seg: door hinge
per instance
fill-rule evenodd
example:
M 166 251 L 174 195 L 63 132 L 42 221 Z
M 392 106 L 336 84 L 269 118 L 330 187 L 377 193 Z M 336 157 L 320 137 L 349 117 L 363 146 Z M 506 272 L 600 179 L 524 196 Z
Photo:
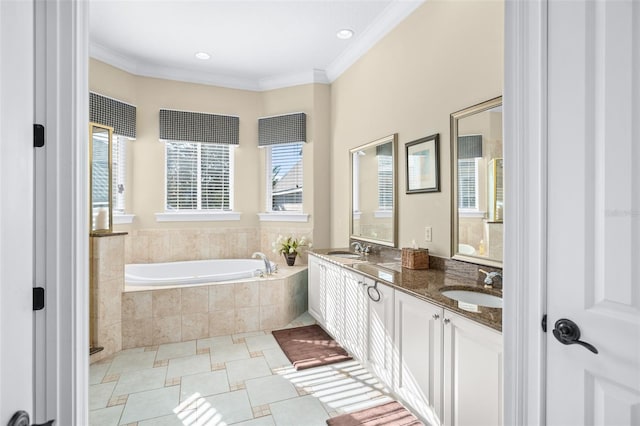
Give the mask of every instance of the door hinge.
M 541 323 L 542 329 L 546 334 L 547 330 L 547 314 L 544 314 Z
M 45 129 L 43 125 L 39 124 L 34 124 L 34 147 L 43 147 L 45 144 Z
M 34 311 L 41 310 L 45 307 L 45 289 L 41 287 L 34 287 L 33 290 L 33 309 Z

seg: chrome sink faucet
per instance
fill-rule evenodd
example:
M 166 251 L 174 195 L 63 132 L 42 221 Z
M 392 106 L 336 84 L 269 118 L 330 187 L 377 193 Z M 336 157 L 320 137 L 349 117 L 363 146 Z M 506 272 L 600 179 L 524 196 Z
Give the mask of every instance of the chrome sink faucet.
M 252 258 L 260 258 L 264 261 L 265 267 L 265 271 L 267 275 L 271 275 L 273 271 L 271 266 L 271 262 L 270 262 L 265 254 L 261 252 L 255 252 L 252 254 Z
M 352 243 L 351 244 L 352 247 L 355 247 L 355 251 L 358 253 L 367 254 L 369 254 L 371 250 L 371 246 L 369 245 L 362 244 L 362 243 L 357 241 Z
M 493 285 L 493 279 L 497 277 L 503 278 L 502 277 L 501 273 L 496 271 L 490 272 L 488 272 L 482 269 L 479 269 L 478 271 L 485 274 L 485 280 L 484 278 L 485 287 L 492 287 Z

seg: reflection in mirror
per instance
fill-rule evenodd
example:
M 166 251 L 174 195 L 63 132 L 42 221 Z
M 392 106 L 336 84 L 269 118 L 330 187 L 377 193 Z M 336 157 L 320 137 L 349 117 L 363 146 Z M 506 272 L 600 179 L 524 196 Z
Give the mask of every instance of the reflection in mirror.
M 453 179 L 452 248 L 453 258 L 494 266 L 502 266 L 503 252 L 503 222 L 505 206 L 503 184 L 502 97 L 500 97 L 455 113 L 451 115 L 452 171 Z
M 394 134 L 351 150 L 352 179 L 351 186 L 352 191 L 351 204 L 351 238 L 375 243 L 388 246 L 395 247 L 397 230 L 396 219 L 396 175 L 395 164 L 397 135 Z
M 90 197 L 91 215 L 90 219 L 91 227 L 91 233 L 112 232 L 112 181 L 111 158 L 112 128 L 92 123 L 91 122 L 89 135 L 90 139 Z

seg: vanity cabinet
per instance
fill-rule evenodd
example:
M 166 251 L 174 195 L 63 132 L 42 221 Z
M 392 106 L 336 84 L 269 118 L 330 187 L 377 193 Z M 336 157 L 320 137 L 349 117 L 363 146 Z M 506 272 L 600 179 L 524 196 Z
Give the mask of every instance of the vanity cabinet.
M 337 341 L 341 341 L 343 336 L 344 306 L 345 304 L 344 297 L 342 273 L 342 268 L 330 262 L 325 261 L 315 256 L 309 256 L 308 265 L 308 306 L 309 312 L 324 329 Z
M 308 256 L 308 310 L 310 314 L 320 325 L 325 326 L 325 320 L 324 315 L 325 309 L 325 305 L 324 301 L 325 293 L 325 269 L 324 262 L 315 256 Z
M 367 363 L 373 373 L 385 383 L 390 386 L 393 381 L 394 328 L 394 304 L 395 290 L 391 287 L 378 282 L 376 288 L 381 298 L 376 302 L 367 296 L 368 310 L 368 328 Z M 366 278 L 368 284 L 373 285 L 374 281 Z
M 405 403 L 424 420 L 431 424 L 451 426 L 502 425 L 503 377 L 503 346 L 501 333 L 446 309 L 315 256 L 309 256 L 309 312 L 350 354 L 368 368 Z
M 373 284 L 373 280 L 348 270 L 343 270 L 344 302 L 344 328 L 343 333 L 344 347 L 356 358 L 360 360 L 364 360 L 367 352 L 368 340 L 368 297 L 366 293 L 367 286 Z
M 395 296 L 394 371 L 393 390 L 423 418 L 434 424 L 440 424 L 442 420 L 442 332 L 442 319 L 444 312 L 443 308 L 399 291 L 395 291 Z
M 323 262 L 324 276 L 325 281 L 324 288 L 324 297 L 323 301 L 324 307 L 325 326 L 328 333 L 332 335 L 336 341 L 341 342 L 344 340 L 344 308 L 347 303 L 344 297 L 344 292 L 342 268 L 339 266 L 329 262 Z
M 503 393 L 503 349 L 502 334 L 445 309 L 443 325 L 444 389 L 444 424 L 448 426 L 458 426 L 483 424 L 490 425 L 503 425 L 502 409 Z

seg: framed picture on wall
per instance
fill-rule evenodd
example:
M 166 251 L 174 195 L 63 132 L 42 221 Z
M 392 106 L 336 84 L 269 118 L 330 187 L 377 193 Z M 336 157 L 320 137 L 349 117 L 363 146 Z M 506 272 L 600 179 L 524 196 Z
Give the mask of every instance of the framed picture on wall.
M 435 192 L 440 192 L 439 181 L 439 134 L 435 134 L 405 144 L 406 152 L 406 194 L 416 193 Z

